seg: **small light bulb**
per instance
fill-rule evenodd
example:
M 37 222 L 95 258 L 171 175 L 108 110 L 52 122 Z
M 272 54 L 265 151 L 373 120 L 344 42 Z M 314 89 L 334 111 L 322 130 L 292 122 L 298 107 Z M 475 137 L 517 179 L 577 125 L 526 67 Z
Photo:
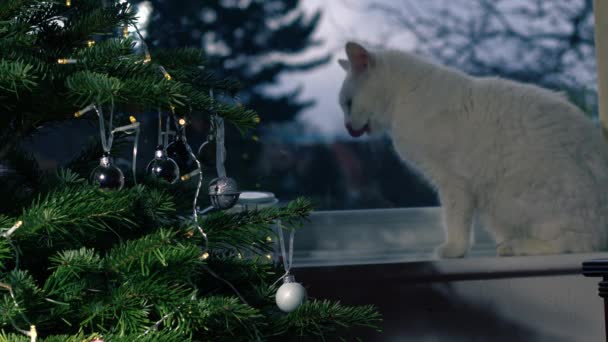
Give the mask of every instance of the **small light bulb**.
M 260 123 L 261 120 L 259 116 L 255 116 L 257 117 L 254 117 L 253 121 L 256 123 Z
M 137 122 L 137 120 L 135 116 L 129 116 L 129 120 L 132 124 Z
M 183 175 L 179 178 L 183 181 L 185 181 L 189 179 L 190 177 L 187 173 L 186 175 Z
M 71 0 L 66 0 L 66 6 L 69 7 L 71 6 Z
M 80 110 L 75 112 L 74 115 L 75 118 L 78 118 L 85 114 L 91 110 L 95 109 L 95 105 L 93 104 L 91 104 L 86 107 Z
M 93 40 L 88 40 L 87 42 L 87 46 L 90 48 L 94 46 L 95 45 L 95 41 Z
M 187 122 L 186 121 L 184 118 L 180 118 L 178 121 L 179 125 L 184 126 L 185 126 Z
M 272 237 L 271 236 L 267 236 L 266 238 L 266 242 L 270 242 L 269 243 L 273 241 Z
M 22 226 L 23 222 L 24 221 L 20 220 L 16 222 L 13 227 L 16 229 Z
M 201 259 L 206 260 L 208 257 L 209 259 L 209 254 L 208 252 L 204 252 L 201 256 Z
M 66 58 L 60 58 L 62 59 L 58 59 L 57 62 L 59 64 L 73 64 L 77 63 L 77 61 L 76 59 Z
M 259 141 L 259 137 L 255 135 L 253 135 L 252 138 L 252 140 L 256 142 Z
M 237 254 L 238 259 L 242 259 L 242 254 L 240 253 Z
M 148 63 L 152 61 L 152 59 L 150 53 L 146 51 L 144 59 L 144 63 Z
M 122 30 L 123 37 L 126 38 L 129 36 L 129 28 L 128 26 L 124 26 Z
M 269 260 L 273 259 L 272 258 L 272 255 L 270 254 L 266 254 L 266 258 Z
M 165 78 L 165 79 L 170 80 L 172 79 L 171 75 L 169 74 L 163 66 L 159 66 L 159 69 L 162 73 Z
M 32 341 L 36 341 L 37 337 L 37 331 L 35 325 L 31 325 L 30 328 L 29 334 L 28 334 L 31 338 Z

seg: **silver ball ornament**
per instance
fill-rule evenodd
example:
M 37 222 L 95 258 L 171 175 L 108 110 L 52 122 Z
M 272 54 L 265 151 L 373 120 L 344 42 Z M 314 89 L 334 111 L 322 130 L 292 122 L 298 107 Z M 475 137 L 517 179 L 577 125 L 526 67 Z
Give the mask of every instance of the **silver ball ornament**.
M 180 175 L 180 171 L 179 167 L 175 161 L 167 156 L 162 146 L 158 146 L 155 152 L 155 157 L 147 166 L 147 173 L 150 177 L 163 180 L 169 183 L 174 183 L 178 180 Z
M 124 176 L 122 172 L 119 168 L 112 164 L 111 158 L 109 154 L 105 154 L 100 160 L 100 165 L 93 170 L 91 174 L 91 181 L 99 186 L 103 190 L 120 190 L 124 185 Z
M 231 178 L 227 177 L 219 177 L 212 180 L 209 184 L 209 194 L 212 206 L 216 209 L 223 210 L 230 209 L 237 203 L 240 193 L 238 190 L 238 186 L 235 180 Z
M 284 278 L 284 282 L 279 288 L 276 293 L 275 297 L 276 303 L 280 310 L 288 313 L 295 310 L 303 303 L 307 300 L 307 293 L 305 288 L 300 284 L 295 281 L 295 276 L 289 275 Z

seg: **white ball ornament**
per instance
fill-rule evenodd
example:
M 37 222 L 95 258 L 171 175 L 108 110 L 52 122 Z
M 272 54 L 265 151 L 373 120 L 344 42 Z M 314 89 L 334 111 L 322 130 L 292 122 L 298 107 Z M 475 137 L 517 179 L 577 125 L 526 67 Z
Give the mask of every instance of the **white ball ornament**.
M 289 275 L 284 278 L 284 282 L 279 288 L 276 294 L 276 303 L 280 310 L 288 313 L 293 311 L 297 309 L 300 305 L 306 301 L 307 297 L 307 293 L 305 288 L 300 284 L 295 281 L 295 276 Z

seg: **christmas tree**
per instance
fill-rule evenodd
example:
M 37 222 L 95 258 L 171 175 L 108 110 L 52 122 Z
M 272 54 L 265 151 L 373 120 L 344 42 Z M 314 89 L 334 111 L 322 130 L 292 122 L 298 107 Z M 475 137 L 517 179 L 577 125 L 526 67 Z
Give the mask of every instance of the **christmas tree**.
M 350 307 L 324 300 L 310 299 L 288 313 L 279 310 L 274 299 L 280 279 L 291 279 L 284 270 L 267 259 L 277 238 L 272 227 L 281 222 L 278 232 L 295 230 L 313 207 L 303 198 L 282 207 L 230 213 L 218 210 L 203 216 L 197 204 L 202 181 L 201 173 L 169 175 L 148 170 L 153 178 L 145 180 L 134 166 L 134 173 L 120 171 L 108 155 L 136 141 L 140 120 L 153 113 L 167 126 L 159 125 L 159 160 L 166 162 L 167 140 L 174 126 L 178 135 L 193 117 L 203 117 L 216 123 L 216 135 L 223 119 L 244 133 L 259 121 L 256 113 L 232 102 L 214 100 L 211 89 L 226 99 L 235 94 L 238 84 L 215 77 L 204 66 L 204 53 L 198 49 L 149 50 L 137 28 L 136 15 L 128 3 L 109 0 L 5 0 L 0 3 L 0 325 L 0 341 L 146 341 L 239 341 L 348 336 L 348 327 L 376 327 L 380 318 L 372 306 Z M 67 164 L 52 170 L 43 170 L 24 148 L 23 141 L 39 133 L 42 127 L 56 127 L 73 120 L 94 122 L 99 127 L 98 143 L 86 147 Z M 218 194 L 210 203 L 221 210 L 225 199 L 233 200 L 232 193 Z M 186 157 L 195 159 L 189 145 Z M 94 168 L 96 177 L 89 179 Z

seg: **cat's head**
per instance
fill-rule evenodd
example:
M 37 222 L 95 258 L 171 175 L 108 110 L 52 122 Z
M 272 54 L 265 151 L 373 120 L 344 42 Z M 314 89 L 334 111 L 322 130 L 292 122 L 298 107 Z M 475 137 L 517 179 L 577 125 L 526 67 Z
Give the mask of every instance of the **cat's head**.
M 383 97 L 378 98 L 378 75 L 376 75 L 377 62 L 376 56 L 358 43 L 348 42 L 345 46 L 345 50 L 348 60 L 342 58 L 338 61 L 341 66 L 346 72 L 346 76 L 343 82 L 339 95 L 339 103 L 344 113 L 344 120 L 345 126 L 351 136 L 358 137 L 366 133 L 375 135 L 381 133 L 384 129 L 385 125 L 381 123 L 379 116 L 377 103 L 383 99 Z

